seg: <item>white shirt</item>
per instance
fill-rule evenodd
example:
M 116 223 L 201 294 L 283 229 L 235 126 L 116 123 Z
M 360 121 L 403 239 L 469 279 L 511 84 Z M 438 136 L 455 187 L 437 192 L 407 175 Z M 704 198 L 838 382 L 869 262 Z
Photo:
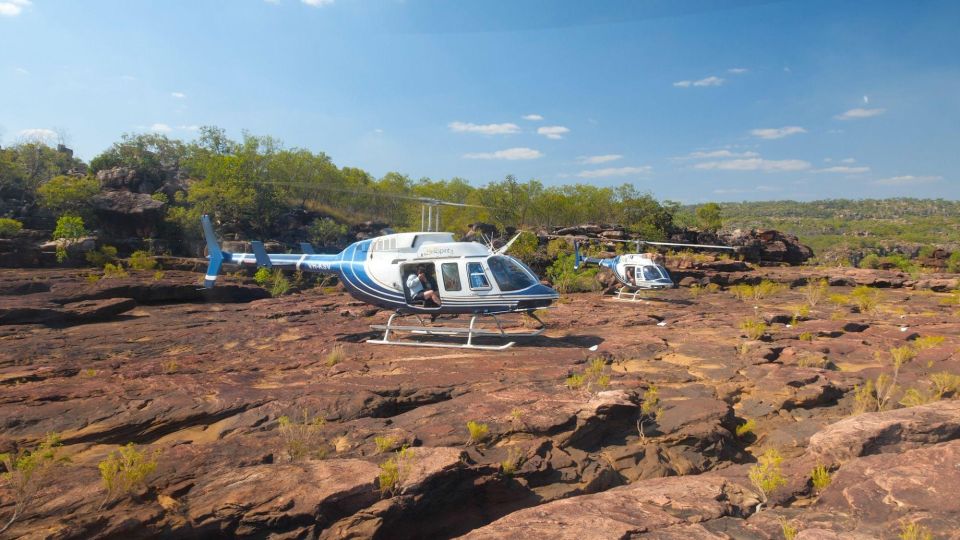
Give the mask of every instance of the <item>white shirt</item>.
M 425 289 L 421 283 L 417 274 L 412 274 L 407 278 L 406 285 L 410 291 L 411 295 L 415 295 Z

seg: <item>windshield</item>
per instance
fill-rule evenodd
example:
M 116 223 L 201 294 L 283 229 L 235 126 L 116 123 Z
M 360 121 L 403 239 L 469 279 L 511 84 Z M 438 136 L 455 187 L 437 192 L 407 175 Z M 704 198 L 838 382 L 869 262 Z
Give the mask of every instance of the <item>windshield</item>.
M 651 281 L 661 279 L 666 277 L 657 266 L 644 266 L 642 271 L 642 275 L 644 280 Z
M 503 256 L 492 256 L 487 261 L 489 267 L 501 291 L 513 291 L 523 289 L 537 284 L 533 277 L 525 271 L 521 264 L 509 257 Z

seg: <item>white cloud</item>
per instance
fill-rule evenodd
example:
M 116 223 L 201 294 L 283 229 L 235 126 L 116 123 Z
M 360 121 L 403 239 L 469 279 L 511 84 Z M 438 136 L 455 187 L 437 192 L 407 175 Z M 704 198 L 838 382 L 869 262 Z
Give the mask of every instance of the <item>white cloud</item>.
M 545 118 L 541 115 L 537 114 L 529 114 L 522 117 L 524 120 L 533 121 L 541 121 Z
M 56 132 L 50 129 L 42 128 L 31 128 L 22 130 L 18 134 L 18 136 L 25 139 L 33 141 L 50 141 L 55 140 L 59 137 Z
M 512 134 L 520 132 L 519 126 L 513 123 L 487 124 L 477 124 L 455 121 L 447 125 L 454 132 L 477 133 L 488 135 Z
M 31 0 L 9 0 L 0 2 L 0 16 L 14 17 L 20 15 L 24 7 L 32 5 Z
M 728 150 L 715 150 L 713 151 L 696 151 L 679 158 L 673 158 L 682 160 L 689 159 L 730 158 L 742 158 L 759 157 L 758 153 L 753 151 L 735 152 Z
M 856 159 L 852 158 L 845 158 L 840 161 L 843 163 L 849 164 L 857 162 L 856 161 Z
M 751 135 L 764 139 L 778 139 L 796 134 L 804 133 L 808 132 L 805 129 L 799 126 L 787 126 L 780 128 L 763 128 L 750 130 Z
M 870 172 L 870 168 L 866 166 L 834 166 L 811 171 L 815 173 L 835 173 L 860 174 Z
M 29 75 L 30 73 L 28 70 L 22 67 L 16 67 L 15 70 L 18 74 L 25 75 Z
M 583 164 L 598 164 L 605 163 L 618 160 L 624 156 L 617 154 L 607 154 L 605 155 L 585 156 L 581 156 L 575 159 L 577 162 Z
M 705 162 L 694 165 L 695 169 L 713 170 L 753 171 L 772 172 L 785 172 L 805 170 L 810 168 L 811 164 L 806 161 L 793 159 L 783 160 L 768 160 L 760 158 L 750 158 L 748 159 L 737 159 Z
M 672 86 L 685 88 L 693 86 L 696 87 L 721 86 L 725 81 L 725 79 L 714 76 L 711 76 L 695 81 L 686 80 L 674 82 Z
M 929 183 L 935 182 L 943 180 L 943 176 L 924 176 L 905 175 L 901 176 L 898 176 L 876 180 L 874 184 L 892 186 L 911 185 Z
M 748 72 L 749 70 L 746 68 L 731 68 L 727 70 L 727 72 L 733 74 L 743 74 Z
M 174 98 L 179 99 L 183 99 L 187 97 L 185 93 L 179 92 L 172 92 L 171 95 Z
M 600 178 L 616 176 L 624 176 L 649 173 L 653 168 L 649 166 L 641 166 L 637 167 L 630 167 L 608 168 L 592 170 L 587 170 L 579 172 L 577 176 L 581 178 Z
M 177 129 L 187 131 L 199 131 L 200 127 L 201 126 L 195 125 L 179 125 L 178 124 Z M 162 126 L 164 124 L 155 124 L 155 126 L 160 125 Z
M 384 130 L 380 128 L 376 128 L 372 131 L 376 134 L 383 134 L 384 132 Z
M 463 155 L 464 158 L 469 159 L 500 160 L 528 160 L 543 157 L 544 154 L 537 150 L 524 147 L 517 147 L 493 152 L 479 153 L 468 153 Z
M 172 131 L 172 128 L 168 125 L 164 123 L 155 123 L 150 126 L 149 130 L 152 131 L 162 133 L 168 133 Z
M 334 0 L 301 0 L 302 3 L 311 6 L 316 7 L 320 7 L 334 4 Z
M 847 120 L 872 117 L 880 115 L 887 111 L 883 108 L 875 108 L 871 109 L 861 108 L 853 108 L 839 115 L 836 115 L 835 118 L 841 120 Z
M 280 2 L 280 0 L 263 0 L 267 3 L 274 4 L 279 4 Z
M 537 129 L 537 133 L 545 136 L 550 139 L 562 139 L 564 134 L 571 132 L 567 127 L 561 126 L 545 126 Z

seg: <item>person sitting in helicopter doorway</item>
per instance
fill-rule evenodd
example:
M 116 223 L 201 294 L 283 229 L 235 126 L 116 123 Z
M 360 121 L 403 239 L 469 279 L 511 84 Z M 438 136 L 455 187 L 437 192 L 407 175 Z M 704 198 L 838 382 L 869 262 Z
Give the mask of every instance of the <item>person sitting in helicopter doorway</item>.
M 410 291 L 413 302 L 423 301 L 426 307 L 426 301 L 432 302 L 437 306 L 441 306 L 441 301 L 439 295 L 434 289 L 429 278 L 426 274 L 425 269 L 423 265 L 418 265 L 416 274 L 412 273 L 407 277 L 406 285 Z

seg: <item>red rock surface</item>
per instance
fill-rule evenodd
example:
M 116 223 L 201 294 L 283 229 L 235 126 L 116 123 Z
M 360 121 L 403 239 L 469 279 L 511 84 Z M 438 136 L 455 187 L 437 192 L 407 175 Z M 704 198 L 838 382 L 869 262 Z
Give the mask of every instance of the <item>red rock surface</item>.
M 605 538 L 622 536 L 779 538 L 781 517 L 797 523 L 805 534 L 895 536 L 902 520 L 912 520 L 947 538 L 958 516 L 950 498 L 960 435 L 955 391 L 935 405 L 907 408 L 897 404 L 907 387 L 927 391 L 932 373 L 960 373 L 960 324 L 953 296 L 902 282 L 884 291 L 880 309 L 867 315 L 823 300 L 795 328 L 786 325 L 804 299 L 796 288 L 757 302 L 741 302 L 725 291 L 692 296 L 687 288 L 667 291 L 646 302 L 622 303 L 594 294 L 569 295 L 544 315 L 551 327 L 546 335 L 502 352 L 386 347 L 363 344 L 387 315 L 343 295 L 315 290 L 272 299 L 251 283 L 228 279 L 211 294 L 196 290 L 197 274 L 172 270 L 156 281 L 151 271 L 88 284 L 84 271 L 0 271 L 0 314 L 30 306 L 59 316 L 41 323 L 20 318 L 0 321 L 0 452 L 34 447 L 47 433 L 59 433 L 71 462 L 57 469 L 4 537 L 60 538 L 199 537 L 454 537 L 458 535 Z M 106 504 L 97 464 L 119 446 L 130 442 L 158 455 L 158 467 L 145 486 Z M 928 336 L 944 337 L 901 368 L 891 411 L 852 416 L 855 386 L 890 369 L 889 350 Z M 787 483 L 761 512 L 746 473 L 757 455 L 770 446 L 782 452 Z M 292 460 L 279 418 L 304 416 L 326 418 L 310 451 L 324 458 Z M 845 284 L 849 273 L 773 267 L 750 272 L 750 281 L 765 276 L 793 284 L 819 274 Z M 397 489 L 381 495 L 379 469 L 403 444 L 413 446 Z M 564 383 L 570 374 L 583 372 L 593 357 L 605 360 L 608 388 L 571 389 Z M 655 384 L 663 413 L 638 433 L 639 409 Z M 819 462 L 833 468 L 834 483 L 817 496 L 809 486 L 809 470 Z M 762 341 L 749 341 L 738 324 L 749 317 L 761 317 L 771 325 Z M 478 442 L 469 441 L 467 421 L 487 423 L 490 436 Z M 0 520 L 12 512 L 9 484 L 0 487 Z M 734 282 L 747 273 L 711 271 L 710 280 Z M 877 282 L 888 274 L 857 271 L 857 280 Z M 756 424 L 751 433 L 733 433 L 748 419 Z M 871 515 L 871 528 L 856 520 Z M 844 284 L 830 292 L 849 294 Z

